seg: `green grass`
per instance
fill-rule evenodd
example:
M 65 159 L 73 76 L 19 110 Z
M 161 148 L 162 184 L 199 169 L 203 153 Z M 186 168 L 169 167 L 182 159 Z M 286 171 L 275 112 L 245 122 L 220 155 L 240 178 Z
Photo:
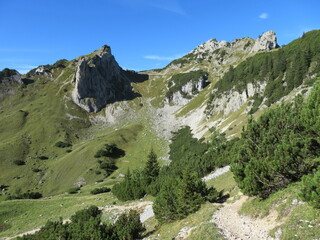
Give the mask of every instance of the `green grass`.
M 210 221 L 215 210 L 217 210 L 217 206 L 210 203 L 206 203 L 201 206 L 200 210 L 190 215 L 186 218 L 182 220 L 166 224 L 161 225 L 161 228 L 157 227 L 157 222 L 154 218 L 146 222 L 146 226 L 148 231 L 152 233 L 151 237 L 156 236 L 160 237 L 161 240 L 170 240 L 175 238 L 178 234 L 182 228 L 192 229 L 191 233 L 188 239 L 197 239 L 201 240 L 210 239 L 214 239 L 218 240 L 220 239 L 224 239 L 220 234 L 218 229 L 215 227 L 214 223 L 210 222 Z
M 233 173 L 230 171 L 229 171 L 226 173 L 221 175 L 216 178 L 210 180 L 206 183 L 209 187 L 213 186 L 214 187 L 219 191 L 230 192 L 235 189 L 236 185 L 236 183 L 233 177 Z
M 72 195 L 67 195 L 65 194 L 44 199 L 36 200 L 22 200 L 4 201 L 0 202 L 0 223 L 5 223 L 11 226 L 9 229 L 3 232 L 0 232 L 0 238 L 11 236 L 31 230 L 42 226 L 49 220 L 57 220 L 61 217 L 66 220 L 77 211 L 91 205 L 102 206 L 109 205 L 116 201 L 115 197 L 110 193 L 95 195 L 88 195 L 89 188 L 85 190 L 81 190 L 81 193 Z

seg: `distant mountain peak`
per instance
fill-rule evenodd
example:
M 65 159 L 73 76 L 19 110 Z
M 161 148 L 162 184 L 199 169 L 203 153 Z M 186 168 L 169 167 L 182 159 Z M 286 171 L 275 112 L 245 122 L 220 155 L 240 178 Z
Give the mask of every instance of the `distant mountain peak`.
M 251 51 L 252 52 L 265 51 L 269 51 L 273 49 L 278 47 L 276 33 L 273 31 L 271 30 L 264 33 L 255 40 L 255 43 Z

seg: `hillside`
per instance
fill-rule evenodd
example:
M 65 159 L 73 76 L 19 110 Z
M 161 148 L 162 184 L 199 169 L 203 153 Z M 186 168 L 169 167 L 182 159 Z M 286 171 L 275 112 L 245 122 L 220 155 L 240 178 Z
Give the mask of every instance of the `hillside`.
M 314 226 L 319 223 L 315 219 L 319 211 L 304 203 L 290 208 L 289 212 L 283 213 L 279 206 L 284 205 L 278 191 L 283 191 L 291 201 L 297 199 L 302 188 L 298 183 L 317 168 L 319 160 L 319 127 L 317 95 L 319 88 L 314 85 L 320 78 L 320 30 L 307 32 L 300 38 L 282 47 L 278 46 L 275 32 L 269 31 L 254 39 L 246 37 L 229 42 L 212 39 L 202 44 L 181 58 L 173 61 L 164 68 L 140 72 L 124 70 L 119 66 L 107 45 L 89 54 L 69 61 L 62 59 L 51 65 L 40 66 L 23 75 L 14 70 L 6 69 L 0 72 L 0 168 L 4 170 L 0 176 L 1 195 L 0 200 L 0 237 L 6 237 L 42 226 L 49 219 L 57 220 L 59 216 L 67 219 L 75 212 L 86 206 L 124 205 L 119 199 L 130 202 L 142 198 L 153 203 L 156 218 L 152 217 L 145 223 L 151 239 L 157 239 L 157 233 L 164 239 L 186 239 L 211 239 L 198 237 L 210 230 L 218 239 L 223 237 L 211 219 L 218 206 L 216 202 L 218 198 L 229 196 L 228 205 L 240 195 L 239 188 L 245 194 L 263 199 L 251 197 L 244 205 L 243 212 L 254 217 L 264 215 L 258 210 L 252 210 L 252 206 L 278 206 L 280 217 L 274 221 L 281 220 L 277 227 L 282 226 L 282 239 L 290 239 L 288 228 L 294 226 L 294 217 L 299 218 L 306 207 L 309 212 L 306 221 L 315 221 Z M 216 169 L 231 164 L 233 171 L 203 184 L 200 179 Z M 151 157 L 152 148 L 161 167 L 147 181 L 144 175 Z M 179 192 L 171 195 L 176 211 L 169 218 L 159 206 L 168 200 L 166 191 Z M 104 193 L 97 198 L 89 193 L 98 186 L 112 188 L 112 193 Z M 295 97 L 300 93 L 303 96 L 298 109 Z M 115 215 L 105 209 L 104 219 Z M 113 188 L 124 183 L 127 190 Z M 299 230 L 295 233 L 303 238 L 305 231 Z M 27 199 L 38 194 L 40 199 L 36 200 Z M 260 176 L 255 184 L 254 173 Z M 249 146 L 254 141 L 259 147 Z M 133 208 L 142 209 L 133 202 Z M 284 161 L 287 172 L 282 170 Z M 31 222 L 22 227 L 24 221 Z M 258 158 L 266 161 L 255 162 Z M 273 169 L 266 173 L 264 169 Z M 191 194 L 193 199 L 187 200 Z

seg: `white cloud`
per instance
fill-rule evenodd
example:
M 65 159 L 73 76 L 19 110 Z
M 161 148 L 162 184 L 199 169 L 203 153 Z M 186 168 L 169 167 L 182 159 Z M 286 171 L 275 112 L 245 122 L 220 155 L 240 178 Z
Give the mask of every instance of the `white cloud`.
M 170 0 L 172 1 L 166 1 L 166 3 L 156 4 L 158 3 L 152 4 L 151 5 L 151 6 L 167 11 L 177 14 L 182 15 L 186 15 L 186 13 L 184 9 L 181 6 L 178 1 L 174 1 Z
M 24 74 L 31 70 L 32 69 L 37 68 L 37 66 L 25 64 L 20 64 L 22 65 L 14 65 L 8 66 L 8 68 L 15 69 L 19 72 L 19 73 Z
M 180 58 L 184 55 L 180 54 L 177 54 L 179 55 L 171 56 L 165 56 L 151 55 L 147 55 L 143 57 L 146 59 L 155 60 L 166 61 L 170 61 L 174 60 L 178 58 Z
M 266 13 L 261 13 L 259 16 L 260 19 L 266 19 L 270 16 Z

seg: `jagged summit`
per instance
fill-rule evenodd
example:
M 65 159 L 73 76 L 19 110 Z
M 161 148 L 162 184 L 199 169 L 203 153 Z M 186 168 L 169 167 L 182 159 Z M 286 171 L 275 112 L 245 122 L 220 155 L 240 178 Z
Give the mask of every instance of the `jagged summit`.
M 102 47 L 95 51 L 93 52 L 97 55 L 99 55 L 107 53 L 108 54 L 112 54 L 111 51 L 111 47 L 108 45 L 103 45 Z
M 211 53 L 220 48 L 226 47 L 233 48 L 237 47 L 237 46 L 241 45 L 242 42 L 248 42 L 254 41 L 254 43 L 250 51 L 252 53 L 260 51 L 268 51 L 278 47 L 276 33 L 271 30 L 264 33 L 255 40 L 251 38 L 247 37 L 236 39 L 230 42 L 224 41 L 226 40 L 219 41 L 215 39 L 211 39 L 207 41 L 200 45 L 190 52 L 192 54 Z M 249 44 L 245 47 L 248 48 L 250 47 Z
M 121 67 L 119 66 L 111 52 L 111 48 L 106 45 L 97 50 L 91 60 L 84 56 L 79 58 L 73 80 L 75 86 L 72 92 L 72 99 L 77 105 L 89 112 L 97 112 L 108 103 L 113 102 L 131 94 L 131 89 L 130 82 L 123 76 Z
M 268 31 L 263 34 L 257 39 L 256 40 L 254 45 L 251 51 L 252 52 L 265 51 L 269 51 L 273 49 L 278 47 L 276 33 L 273 31 Z

